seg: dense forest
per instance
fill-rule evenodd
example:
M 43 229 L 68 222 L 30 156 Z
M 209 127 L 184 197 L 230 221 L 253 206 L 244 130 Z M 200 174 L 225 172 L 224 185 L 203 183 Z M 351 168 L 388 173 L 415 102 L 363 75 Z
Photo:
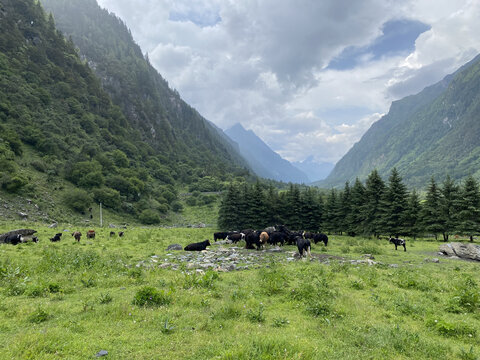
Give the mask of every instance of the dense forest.
M 480 233 L 480 194 L 478 182 L 472 177 L 468 177 L 462 184 L 458 184 L 448 177 L 439 185 L 431 177 L 424 199 L 420 199 L 419 195 L 415 190 L 409 191 L 395 167 L 386 183 L 376 170 L 372 171 L 364 184 L 357 178 L 352 186 L 348 181 L 342 190 L 332 189 L 327 192 L 291 184 L 288 190 L 279 192 L 271 186 L 240 184 L 231 184 L 224 196 L 220 207 L 218 221 L 219 227 L 225 230 L 239 230 L 247 228 L 261 229 L 276 224 L 284 224 L 293 230 L 321 231 L 332 234 L 341 234 L 369 236 L 416 236 L 430 234 L 436 237 L 440 233 L 446 242 L 453 233 L 469 236 L 473 241 L 473 235 Z
M 381 176 L 386 177 L 394 167 L 402 174 L 406 184 L 417 187 L 423 186 L 432 175 L 437 179 L 444 180 L 448 174 L 455 181 L 465 180 L 470 174 L 479 180 L 480 174 L 480 147 L 478 141 L 480 134 L 480 58 L 479 55 L 454 73 L 436 84 L 426 88 L 418 94 L 393 102 L 388 113 L 373 125 L 337 164 L 331 174 L 319 185 L 341 187 L 347 181 L 354 182 L 356 177 L 364 181 L 372 170 L 376 168 Z
M 57 29 L 53 16 L 45 12 L 37 0 L 7 0 L 0 3 L 0 191 L 34 197 L 46 197 L 33 183 L 34 178 L 46 177 L 50 192 L 60 190 L 64 203 L 74 211 L 82 212 L 94 202 L 133 216 L 146 223 L 157 223 L 163 213 L 180 208 L 176 205 L 178 188 L 185 187 L 201 191 L 217 191 L 222 189 L 225 182 L 238 176 L 244 178 L 250 174 L 227 148 L 218 132 L 178 97 L 159 93 L 154 89 L 138 90 L 140 86 L 150 87 L 158 83 L 167 90 L 166 83 L 151 67 L 143 57 L 138 47 L 126 48 L 116 40 L 117 52 L 131 54 L 130 61 L 138 61 L 145 71 L 138 74 L 143 80 L 130 78 L 132 71 L 123 71 L 125 57 L 116 58 L 110 53 L 110 60 L 93 64 L 80 57 L 76 45 Z M 126 92 L 115 97 L 104 89 L 92 66 L 122 73 L 123 81 L 136 83 L 129 86 L 117 86 L 118 91 Z M 151 116 L 157 113 L 154 127 L 147 126 L 139 119 L 135 122 L 127 108 L 139 98 L 147 99 L 142 111 L 151 106 Z M 168 109 L 158 108 L 166 101 L 179 110 L 174 115 L 168 114 Z M 65 182 L 73 184 L 75 189 L 61 192 Z M 108 16 L 118 26 L 124 26 L 116 17 Z M 111 101 L 111 95 L 115 99 L 126 98 L 125 103 Z M 96 48 L 109 48 L 100 42 Z M 155 134 L 147 138 L 146 133 Z

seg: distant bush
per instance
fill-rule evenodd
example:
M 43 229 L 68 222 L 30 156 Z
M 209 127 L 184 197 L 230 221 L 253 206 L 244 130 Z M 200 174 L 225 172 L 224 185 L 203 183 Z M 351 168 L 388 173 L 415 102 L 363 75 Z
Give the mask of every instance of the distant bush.
M 121 203 L 120 193 L 116 190 L 110 188 L 102 187 L 103 188 L 98 188 L 93 190 L 93 196 L 95 201 L 99 203 L 101 203 L 107 207 L 114 209 L 119 207 Z
M 185 201 L 187 205 L 192 206 L 196 206 L 197 204 L 197 199 L 195 197 L 191 196 L 192 197 L 188 197 Z
M 144 210 L 143 210 L 139 216 L 139 219 L 143 224 L 150 225 L 158 224 L 160 222 L 160 218 L 158 214 L 154 210 L 148 209 Z
M 183 210 L 183 206 L 180 202 L 176 201 L 174 202 L 173 202 L 171 206 L 173 211 L 179 213 L 177 212 L 181 212 Z
M 17 174 L 13 176 L 9 176 L 8 174 L 4 174 L 0 179 L 1 187 L 5 189 L 7 191 L 12 193 L 16 193 L 26 185 L 27 185 L 28 181 L 22 176 L 18 174 Z
M 93 201 L 92 197 L 87 191 L 80 189 L 75 189 L 65 193 L 63 196 L 64 203 L 72 209 L 81 212 L 86 210 L 90 206 Z

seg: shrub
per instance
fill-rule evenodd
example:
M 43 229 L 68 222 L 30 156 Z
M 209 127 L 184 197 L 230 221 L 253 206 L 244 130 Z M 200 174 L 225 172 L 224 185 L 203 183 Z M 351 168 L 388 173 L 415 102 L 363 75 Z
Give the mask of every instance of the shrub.
M 119 207 L 121 202 L 120 193 L 116 190 L 110 188 L 102 187 L 103 188 L 98 188 L 93 190 L 93 196 L 95 201 L 99 203 L 101 203 L 107 207 L 113 209 Z
M 188 197 L 185 201 L 187 205 L 192 206 L 196 206 L 197 204 L 197 199 L 195 197 L 191 196 L 192 197 Z
M 16 193 L 28 183 L 27 179 L 26 179 L 22 176 L 17 174 L 12 177 L 6 177 L 2 182 L 2 187 L 7 191 L 12 193 Z
M 72 209 L 79 212 L 85 211 L 89 207 L 93 201 L 92 197 L 87 191 L 79 189 L 75 189 L 65 193 L 63 197 L 64 203 Z
M 150 209 L 145 209 L 147 210 L 143 210 L 139 216 L 139 219 L 143 224 L 150 225 L 158 224 L 160 222 L 160 218 L 158 214 L 154 210 Z
M 182 212 L 183 210 L 183 206 L 180 202 L 176 201 L 174 202 L 173 202 L 171 206 L 173 211 L 179 213 L 177 212 Z
M 153 307 L 165 305 L 171 304 L 172 300 L 172 295 L 170 291 L 166 292 L 162 290 L 160 291 L 152 287 L 146 286 L 139 290 L 134 297 L 133 304 L 138 306 Z

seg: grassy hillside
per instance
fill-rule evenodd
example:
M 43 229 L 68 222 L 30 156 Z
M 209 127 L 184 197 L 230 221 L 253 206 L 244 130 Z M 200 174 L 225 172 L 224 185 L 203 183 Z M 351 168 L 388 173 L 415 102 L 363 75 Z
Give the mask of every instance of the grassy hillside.
M 273 253 L 237 250 L 238 266 L 249 265 L 247 270 L 218 273 L 207 269 L 195 270 L 193 254 L 165 250 L 172 243 L 186 244 L 212 237 L 213 229 L 127 229 L 125 238 L 108 237 L 109 229 L 98 229 L 97 239 L 77 243 L 65 232 L 65 240 L 53 244 L 46 239 L 58 231 L 32 225 L 39 230 L 40 243 L 16 246 L 0 245 L 0 300 L 1 358 L 44 359 L 64 358 L 75 359 L 93 358 L 100 350 L 108 351 L 108 358 L 123 359 L 167 358 L 172 359 L 356 359 L 360 358 L 381 359 L 389 358 L 404 359 L 476 359 L 479 355 L 480 278 L 475 263 L 440 258 L 439 264 L 431 262 L 438 249 L 438 243 L 423 240 L 408 242 L 407 252 L 396 251 L 387 242 L 360 238 L 332 237 L 328 247 L 314 246 L 312 261 L 291 260 L 294 247 L 286 247 L 284 252 Z M 231 245 L 219 246 L 212 245 L 209 253 L 219 262 Z M 374 254 L 376 264 L 367 265 L 364 253 Z M 20 225 L 1 223 L 0 233 Z M 242 263 L 241 258 L 255 256 L 252 264 Z
M 179 210 L 178 190 L 186 187 L 203 191 L 220 191 L 225 182 L 237 177 L 247 177 L 249 172 L 241 166 L 215 128 L 210 125 L 168 88 L 166 84 L 141 55 L 124 25 L 115 17 L 108 18 L 128 33 L 127 39 L 131 42 L 118 46 L 130 55 L 102 64 L 103 68 L 113 72 L 132 73 L 125 70 L 135 61 L 139 63 L 139 73 L 145 80 L 135 79 L 135 85 L 121 86 L 129 95 L 118 95 L 126 101 L 113 104 L 110 96 L 91 67 L 101 67 L 81 59 L 72 41 L 67 39 L 56 27 L 53 17 L 46 14 L 38 1 L 28 0 L 5 0 L 0 6 L 0 200 L 17 211 L 27 199 L 34 200 L 40 209 L 35 219 L 60 221 L 73 218 L 83 221 L 82 214 L 90 207 L 102 203 L 105 208 L 129 221 L 133 220 L 147 224 L 158 223 Z M 155 127 L 151 127 L 139 117 L 134 122 L 127 106 L 140 98 L 150 99 L 151 111 L 147 112 L 148 103 L 137 104 L 136 109 L 147 117 L 156 113 Z M 170 108 L 162 107 L 165 101 L 170 103 Z M 121 77 L 127 83 L 133 79 Z
M 480 173 L 479 150 L 477 139 L 480 134 L 478 122 L 480 101 L 479 95 L 480 81 L 480 58 L 477 57 L 453 74 L 448 76 L 442 81 L 425 89 L 417 95 L 413 95 L 392 103 L 389 113 L 373 125 L 362 138 L 337 164 L 327 179 L 320 184 L 331 186 L 342 186 L 346 180 L 353 182 L 357 176 L 363 181 L 375 167 L 385 179 L 395 166 L 409 186 L 425 187 L 432 175 L 442 181 L 448 173 L 455 180 L 462 180 L 471 175 L 478 177 Z

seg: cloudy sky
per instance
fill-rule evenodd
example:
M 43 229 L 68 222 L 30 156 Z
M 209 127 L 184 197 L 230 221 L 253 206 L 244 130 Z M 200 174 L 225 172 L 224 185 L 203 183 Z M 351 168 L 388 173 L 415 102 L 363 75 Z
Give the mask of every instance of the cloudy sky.
M 238 122 L 258 135 L 272 148 L 288 160 L 301 161 L 311 155 L 318 162 L 337 162 L 375 121 L 388 111 L 392 101 L 417 92 L 443 78 L 480 52 L 480 0 L 162 0 L 98 0 L 99 4 L 123 19 L 152 63 L 173 88 L 205 117 L 224 130 Z

